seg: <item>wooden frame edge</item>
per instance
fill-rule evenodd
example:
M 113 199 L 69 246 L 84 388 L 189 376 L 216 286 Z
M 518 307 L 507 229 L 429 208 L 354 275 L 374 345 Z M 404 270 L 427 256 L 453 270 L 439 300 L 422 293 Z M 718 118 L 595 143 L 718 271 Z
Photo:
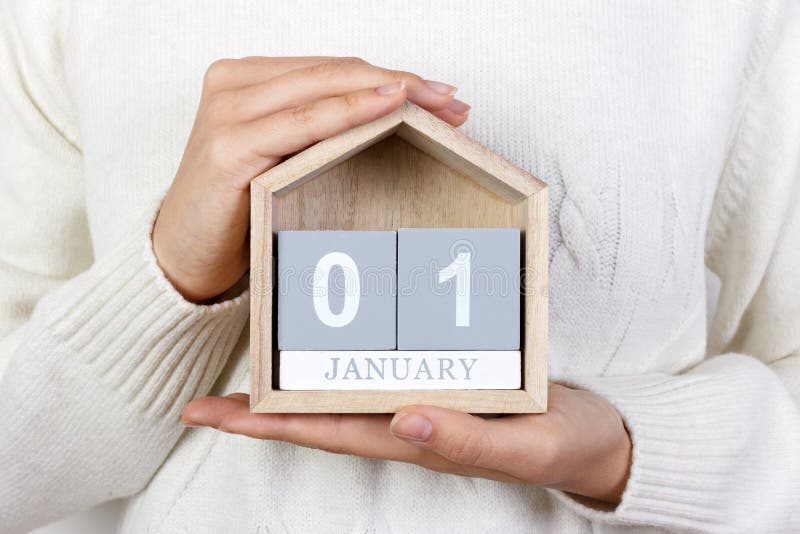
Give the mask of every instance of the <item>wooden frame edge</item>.
M 549 222 L 548 205 L 548 191 L 546 187 L 531 195 L 526 201 L 525 248 L 526 259 L 525 282 L 525 319 L 524 330 L 525 334 L 523 354 L 523 389 L 530 395 L 534 402 L 546 411 L 548 399 L 549 320 L 548 315 Z M 543 335 L 536 334 L 543 331 Z
M 274 390 L 264 397 L 253 411 L 264 413 L 395 413 L 407 405 L 428 404 L 473 413 L 537 413 L 545 411 L 546 407 L 540 404 L 524 390 L 401 390 L 397 391 L 375 390 L 345 391 L 292 391 Z
M 509 203 L 519 202 L 545 188 L 547 184 L 498 154 L 485 147 L 453 126 L 411 103 L 407 103 L 403 108 L 403 118 L 398 133 L 401 138 L 440 161 L 468 176 Z
M 272 271 L 273 265 L 272 256 L 272 194 L 263 184 L 251 182 L 251 232 L 250 285 L 251 291 L 250 314 L 250 408 L 253 412 L 266 394 L 271 391 L 272 355 Z M 265 305 L 267 306 L 269 319 L 265 321 L 258 321 L 264 315 Z M 271 355 L 265 361 L 263 357 L 265 351 Z M 256 328 L 255 324 L 265 324 L 264 328 Z

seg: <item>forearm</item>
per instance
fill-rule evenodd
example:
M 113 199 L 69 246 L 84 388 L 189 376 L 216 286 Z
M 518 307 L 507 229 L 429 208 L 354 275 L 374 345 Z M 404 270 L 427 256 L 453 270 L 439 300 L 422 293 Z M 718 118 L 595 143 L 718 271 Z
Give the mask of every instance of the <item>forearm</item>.
M 248 294 L 209 307 L 188 303 L 170 286 L 157 267 L 149 246 L 149 220 L 131 241 L 43 298 L 25 328 L 26 336 L 13 355 L 0 387 L 0 414 L 6 424 L 0 438 L 0 524 L 27 528 L 93 504 L 140 491 L 158 468 L 182 432 L 179 411 L 193 396 L 206 394 L 227 359 L 247 320 Z
M 658 375 L 575 378 L 569 384 L 591 390 L 605 397 L 618 409 L 630 431 L 633 444 L 631 475 L 620 504 L 611 512 L 599 504 L 563 497 L 584 515 L 600 521 L 707 530 L 768 530 L 774 520 L 774 528 L 787 529 L 787 517 L 800 522 L 796 509 L 800 488 L 800 463 L 797 459 L 796 444 L 800 438 L 800 412 L 790 392 L 773 368 L 751 357 L 731 354 L 712 358 L 688 372 L 678 376 Z

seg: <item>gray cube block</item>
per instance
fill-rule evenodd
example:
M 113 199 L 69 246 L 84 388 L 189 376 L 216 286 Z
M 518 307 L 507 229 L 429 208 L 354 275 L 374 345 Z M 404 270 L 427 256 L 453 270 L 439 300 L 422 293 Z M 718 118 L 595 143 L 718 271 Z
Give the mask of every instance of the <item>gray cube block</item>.
M 520 348 L 520 267 L 520 233 L 518 229 L 503 228 L 493 229 L 399 229 L 398 234 L 398 332 L 397 345 L 399 350 L 516 350 Z
M 278 235 L 278 346 L 280 350 L 383 350 L 396 348 L 396 231 L 280 231 Z

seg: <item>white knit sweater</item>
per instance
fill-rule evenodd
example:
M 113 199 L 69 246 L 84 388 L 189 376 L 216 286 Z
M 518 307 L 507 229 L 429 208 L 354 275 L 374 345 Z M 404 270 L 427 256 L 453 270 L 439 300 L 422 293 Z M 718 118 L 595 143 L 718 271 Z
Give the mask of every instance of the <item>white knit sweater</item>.
M 3 1 L 0 25 L 0 347 L 0 532 L 29 528 L 116 497 L 127 499 L 119 530 L 125 533 L 222 532 L 606 532 L 646 526 L 727 531 L 796 531 L 800 530 L 800 210 L 800 31 L 797 0 L 758 2 L 515 2 L 250 2 L 44 1 Z M 179 411 L 193 396 L 247 390 L 248 293 L 208 307 L 189 304 L 166 281 L 153 258 L 149 237 L 155 203 L 173 179 L 191 125 L 205 67 L 216 58 L 249 55 L 352 55 L 458 85 L 473 109 L 466 133 L 548 182 L 551 189 L 551 378 L 596 391 L 620 409 L 635 445 L 631 476 L 621 503 L 614 509 L 541 488 L 433 473 L 416 466 L 344 456 L 180 426 Z M 704 311 L 704 263 L 721 279 L 719 308 L 707 332 Z

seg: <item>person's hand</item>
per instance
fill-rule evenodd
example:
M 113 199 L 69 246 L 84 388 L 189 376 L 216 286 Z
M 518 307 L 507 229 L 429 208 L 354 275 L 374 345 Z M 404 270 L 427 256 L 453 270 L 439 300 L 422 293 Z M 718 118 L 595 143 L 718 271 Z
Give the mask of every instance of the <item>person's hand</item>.
M 282 158 L 330 136 L 376 119 L 397 109 L 407 98 L 455 126 L 465 123 L 469 106 L 453 98 L 455 88 L 443 83 L 424 80 L 415 74 L 376 67 L 356 58 L 333 58 L 317 57 L 283 58 L 252 57 L 236 60 L 228 59 L 215 62 L 206 73 L 198 111 L 180 166 L 162 205 L 153 230 L 153 247 L 159 265 L 175 288 L 188 300 L 202 302 L 223 293 L 240 279 L 248 268 L 249 186 L 252 179 L 279 163 Z
M 250 413 L 248 395 L 239 393 L 223 397 L 207 397 L 194 400 L 183 410 L 182 421 L 189 426 L 208 426 L 227 432 L 263 439 L 280 440 L 332 452 L 413 463 L 437 471 L 509 482 L 528 483 L 559 489 L 610 503 L 618 503 L 626 484 L 630 469 L 631 441 L 618 412 L 604 399 L 592 393 L 551 384 L 549 390 L 549 404 L 547 413 L 516 415 L 487 419 L 448 409 L 418 405 L 406 407 L 395 415 L 297 414 Z

